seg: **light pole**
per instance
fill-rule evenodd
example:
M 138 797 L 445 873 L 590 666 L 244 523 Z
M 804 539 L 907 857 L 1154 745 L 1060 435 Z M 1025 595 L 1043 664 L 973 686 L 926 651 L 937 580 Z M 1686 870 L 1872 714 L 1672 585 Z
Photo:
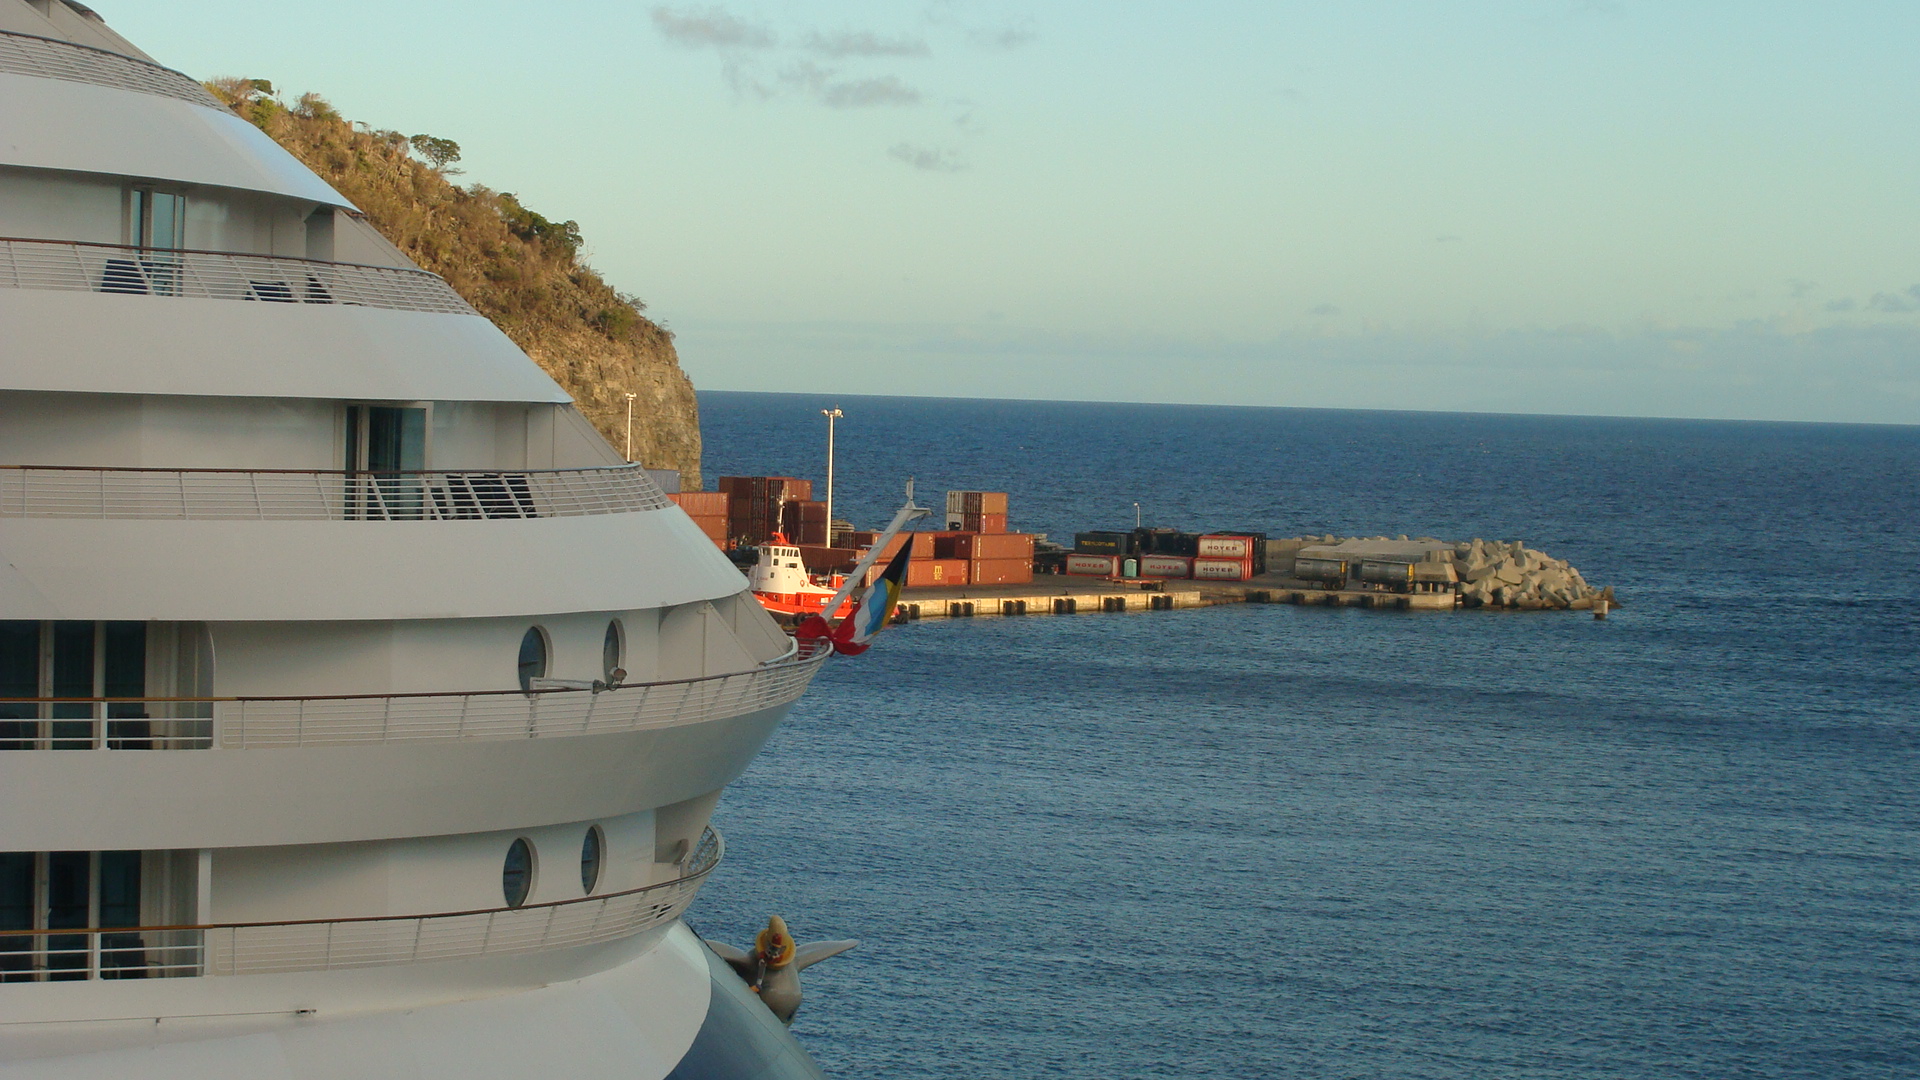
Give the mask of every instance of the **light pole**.
M 833 511 L 835 422 L 845 414 L 838 408 L 820 410 L 829 424 L 827 448 L 826 494 L 827 542 L 830 547 L 833 542 Z
M 626 445 L 625 458 L 629 462 L 633 461 L 632 446 L 633 404 L 637 396 L 636 392 L 626 392 L 625 396 L 627 404 L 626 427 Z
M 1136 531 L 1142 526 L 1141 511 L 1140 503 L 1136 502 L 1133 504 L 1136 511 Z

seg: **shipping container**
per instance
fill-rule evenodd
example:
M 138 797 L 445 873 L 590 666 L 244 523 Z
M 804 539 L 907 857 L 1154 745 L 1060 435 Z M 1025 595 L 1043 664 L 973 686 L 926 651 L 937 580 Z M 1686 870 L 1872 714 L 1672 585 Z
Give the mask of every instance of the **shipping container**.
M 959 586 L 968 584 L 968 562 L 964 560 L 938 559 L 921 560 L 910 560 L 908 565 L 906 585 L 910 587 Z
M 1001 513 L 966 514 L 961 520 L 961 530 L 970 532 L 991 534 L 1006 533 L 1008 526 L 1008 515 Z
M 1194 558 L 1192 575 L 1195 579 L 1210 580 L 1243 581 L 1252 577 L 1252 558 L 1240 559 L 1202 556 Z
M 1343 583 L 1348 579 L 1349 565 L 1346 560 L 1308 557 L 1296 557 L 1293 564 L 1293 577 L 1301 580 L 1334 583 Z
M 1254 537 L 1243 535 L 1219 534 L 1210 534 L 1197 537 L 1196 556 L 1215 558 L 1252 560 L 1254 556 L 1255 542 Z
M 728 515 L 729 497 L 726 492 L 685 492 L 672 494 L 668 496 L 692 517 L 717 517 L 724 518 Z
M 1193 558 L 1185 556 L 1152 554 L 1141 556 L 1139 562 L 1139 572 L 1142 577 L 1176 579 L 1186 579 L 1192 576 Z
M 1066 573 L 1074 575 L 1113 577 L 1118 571 L 1119 558 L 1115 556 L 1077 552 L 1066 555 Z
M 1414 564 L 1410 562 L 1368 560 L 1361 563 L 1359 578 L 1362 582 L 1383 584 L 1400 591 L 1405 591 L 1411 588 L 1414 577 Z
M 1196 535 L 1169 528 L 1144 528 L 1135 530 L 1133 534 L 1135 549 L 1142 555 L 1195 556 L 1198 539 Z
M 1008 494 L 1003 492 L 965 491 L 948 491 L 946 506 L 948 519 L 957 519 L 968 515 L 989 514 L 1008 514 Z
M 1030 559 L 1022 558 L 1006 559 L 977 559 L 970 562 L 969 583 L 976 586 L 985 585 L 1028 584 L 1033 580 L 1033 565 Z
M 1034 550 L 1032 534 L 1012 533 L 984 534 L 960 533 L 943 536 L 936 542 L 935 556 L 940 558 L 981 559 L 1020 559 L 1031 562 Z
M 1081 554 L 1123 556 L 1131 552 L 1132 537 L 1130 533 L 1122 532 L 1097 531 L 1093 532 L 1076 533 L 1074 551 Z

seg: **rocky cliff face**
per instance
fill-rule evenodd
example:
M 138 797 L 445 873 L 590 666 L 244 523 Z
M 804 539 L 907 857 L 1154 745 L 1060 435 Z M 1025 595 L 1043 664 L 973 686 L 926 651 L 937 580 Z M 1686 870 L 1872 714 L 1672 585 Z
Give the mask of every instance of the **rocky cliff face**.
M 582 240 L 574 221 L 554 222 L 524 207 L 512 194 L 493 192 L 477 184 L 462 188 L 447 179 L 460 152 L 450 140 L 363 129 L 345 120 L 322 99 L 309 94 L 292 105 L 283 104 L 264 80 L 222 79 L 207 85 L 238 114 L 254 123 L 365 212 L 367 220 L 417 264 L 445 278 L 474 308 L 494 322 L 574 397 L 579 407 L 616 449 L 625 448 L 628 391 L 634 393 L 633 456 L 650 467 L 679 469 L 685 487 L 699 489 L 701 448 L 696 398 L 691 383 L 679 366 L 671 334 L 646 317 L 639 299 L 614 289 L 577 257 Z

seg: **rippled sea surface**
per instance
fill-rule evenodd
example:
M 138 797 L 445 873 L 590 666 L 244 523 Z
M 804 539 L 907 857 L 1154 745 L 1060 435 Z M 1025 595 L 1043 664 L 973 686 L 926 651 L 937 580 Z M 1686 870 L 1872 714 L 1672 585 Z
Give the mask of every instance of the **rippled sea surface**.
M 797 1031 L 830 1074 L 848 1077 L 1912 1077 L 1920 1072 L 1920 428 L 707 393 L 701 396 L 708 474 L 824 475 L 824 406 L 840 405 L 838 515 L 877 528 L 910 473 L 930 506 L 950 487 L 1011 491 L 1014 527 L 1053 533 L 1148 525 L 1525 540 L 1615 587 L 1629 606 L 1603 623 L 1579 613 L 1413 613 L 1261 606 L 1056 618 L 936 620 L 889 630 L 866 656 L 833 662 L 717 812 L 730 855 L 690 915 L 702 933 L 743 942 L 774 911 L 802 938 L 860 937 L 861 948 L 810 971 Z

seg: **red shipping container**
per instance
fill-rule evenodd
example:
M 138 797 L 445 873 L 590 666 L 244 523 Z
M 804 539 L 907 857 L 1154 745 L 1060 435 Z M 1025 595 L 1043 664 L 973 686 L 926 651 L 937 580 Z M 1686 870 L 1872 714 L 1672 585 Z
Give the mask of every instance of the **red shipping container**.
M 1158 555 L 1144 555 L 1139 558 L 1139 576 L 1150 578 L 1185 579 L 1193 576 L 1193 559 L 1182 556 Z
M 726 517 L 728 513 L 728 494 L 724 492 L 686 492 L 669 494 L 668 496 L 692 517 Z
M 1194 579 L 1242 581 L 1252 578 L 1252 561 L 1250 557 L 1242 559 L 1211 557 L 1202 557 L 1193 559 L 1193 575 Z
M 1254 538 L 1241 535 L 1214 534 L 1198 536 L 1196 554 L 1202 557 L 1233 559 L 1252 559 Z
M 933 559 L 929 560 L 911 560 L 908 565 L 906 585 L 910 587 L 956 586 L 968 584 L 968 573 L 969 565 L 966 560 Z M 885 568 L 875 567 L 876 575 Z
M 1117 556 L 1095 555 L 1072 553 L 1066 556 L 1066 573 L 1073 575 L 1098 576 L 1113 576 L 1117 573 L 1119 560 Z
M 982 585 L 1027 584 L 1033 581 L 1032 559 L 1024 558 L 1010 559 L 979 559 L 971 561 L 969 571 L 970 585 Z
M 938 543 L 936 556 L 977 560 L 1021 559 L 1031 562 L 1034 550 L 1034 543 L 1032 534 L 1008 533 L 987 534 L 973 533 L 959 533 L 943 537 Z
M 962 529 L 969 532 L 991 534 L 1006 533 L 1008 526 L 1008 515 L 1004 513 L 990 514 L 970 514 L 961 517 Z

